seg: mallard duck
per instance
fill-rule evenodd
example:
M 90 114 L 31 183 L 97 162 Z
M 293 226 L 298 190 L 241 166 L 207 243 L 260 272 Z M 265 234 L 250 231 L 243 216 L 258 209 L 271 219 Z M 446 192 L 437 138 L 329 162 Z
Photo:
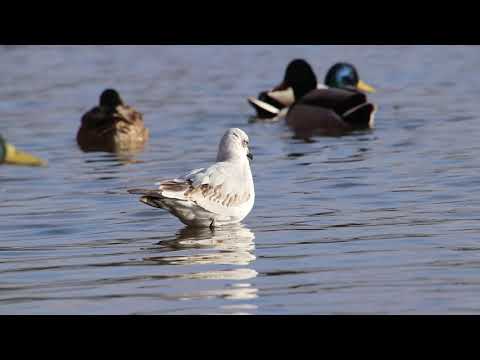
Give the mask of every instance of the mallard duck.
M 81 121 L 82 123 L 77 135 L 77 141 L 82 150 L 87 151 L 101 151 L 112 152 L 127 151 L 141 149 L 148 140 L 149 136 L 149 130 L 144 126 L 143 115 L 130 106 L 125 105 L 118 92 L 112 89 L 107 89 L 101 94 L 99 105 L 94 108 L 85 114 Z
M 0 134 L 0 164 L 22 165 L 27 166 L 42 166 L 46 165 L 46 161 L 39 158 L 26 152 L 21 151 L 17 149 L 12 145 L 6 142 L 4 138 Z
M 353 131 L 370 129 L 374 127 L 374 116 L 377 110 L 376 106 L 368 102 L 366 95 L 357 91 L 342 89 L 313 89 L 304 94 L 297 92 L 294 87 L 295 95 L 299 100 L 291 106 L 286 116 L 287 125 L 294 131 L 296 138 L 308 139 L 314 135 L 333 136 L 341 136 Z
M 297 88 L 305 87 L 310 89 L 317 87 L 320 89 L 337 88 L 344 89 L 355 89 L 372 94 L 376 89 L 360 80 L 357 69 L 351 64 L 347 63 L 338 63 L 332 66 L 327 73 L 324 84 L 317 84 L 317 78 L 311 66 L 304 59 L 296 59 L 289 64 L 286 70 L 283 82 L 281 84 L 270 91 L 261 92 L 258 98 L 248 97 L 248 102 L 253 106 L 257 113 L 258 118 L 263 119 L 272 119 L 286 114 L 290 106 L 294 104 L 295 98 L 293 88 L 294 84 Z
M 309 138 L 314 135 L 335 136 L 340 136 L 355 130 L 365 130 L 374 127 L 374 115 L 377 107 L 368 102 L 366 95 L 355 87 L 346 85 L 342 88 L 317 88 L 316 79 L 308 64 L 300 60 L 295 66 L 295 76 L 291 85 L 296 101 L 290 107 L 286 116 L 287 125 L 294 131 L 297 138 Z M 345 67 L 340 66 L 333 72 L 335 76 L 328 74 L 327 80 L 347 83 L 341 78 L 346 78 L 349 73 Z

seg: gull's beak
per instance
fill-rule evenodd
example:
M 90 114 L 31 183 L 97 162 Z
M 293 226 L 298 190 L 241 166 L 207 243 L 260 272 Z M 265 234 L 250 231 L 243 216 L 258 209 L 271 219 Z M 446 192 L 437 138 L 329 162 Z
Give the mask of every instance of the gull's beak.
M 248 158 L 253 161 L 253 157 L 252 153 L 249 152 L 247 155 Z
M 47 162 L 37 157 L 26 152 L 21 151 L 16 149 L 12 144 L 5 143 L 6 154 L 5 159 L 5 163 L 14 165 L 35 166 L 43 166 L 47 164 Z
M 362 91 L 369 93 L 375 93 L 376 91 L 376 89 L 368 84 L 361 80 L 360 80 L 358 84 L 357 83 L 357 88 Z

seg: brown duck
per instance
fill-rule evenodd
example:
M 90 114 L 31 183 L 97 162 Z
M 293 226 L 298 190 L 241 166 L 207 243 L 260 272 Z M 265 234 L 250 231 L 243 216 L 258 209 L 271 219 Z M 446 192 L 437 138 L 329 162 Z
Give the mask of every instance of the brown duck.
M 101 94 L 99 106 L 97 106 L 85 114 L 81 121 L 82 123 L 77 135 L 77 141 L 80 147 L 84 151 L 94 151 L 117 152 L 138 150 L 142 149 L 149 138 L 149 130 L 144 126 L 143 115 L 130 106 L 124 104 L 118 92 L 112 89 L 107 89 Z

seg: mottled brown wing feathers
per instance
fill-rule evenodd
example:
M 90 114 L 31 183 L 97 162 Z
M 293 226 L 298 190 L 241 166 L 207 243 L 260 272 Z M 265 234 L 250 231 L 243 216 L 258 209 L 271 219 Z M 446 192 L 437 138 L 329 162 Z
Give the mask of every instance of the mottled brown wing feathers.
M 186 192 L 184 196 L 188 197 L 197 202 L 201 201 L 207 201 L 221 205 L 225 207 L 237 206 L 242 204 L 246 202 L 251 198 L 249 194 L 238 195 L 240 194 L 232 194 L 224 193 L 221 185 L 214 187 L 210 185 L 203 185 L 198 188 L 193 188 Z
M 161 183 L 159 188 L 161 191 L 184 192 L 188 192 L 191 188 L 192 190 L 192 186 L 190 182 L 167 181 Z
M 134 108 L 127 106 L 121 106 L 117 108 L 117 113 L 114 115 L 120 120 L 132 124 L 139 122 L 143 122 L 143 115 L 139 112 L 134 109 Z
M 157 190 L 138 189 L 132 189 L 128 190 L 128 193 L 136 195 L 141 195 L 153 197 L 161 197 L 161 193 Z
M 82 119 L 82 125 L 92 128 L 96 127 L 98 128 L 102 127 L 107 126 L 113 127 L 113 125 L 119 122 L 124 122 L 130 124 L 143 123 L 143 115 L 137 111 L 133 108 L 128 106 L 119 106 L 113 113 L 104 108 L 100 107 L 96 107 L 84 115 Z

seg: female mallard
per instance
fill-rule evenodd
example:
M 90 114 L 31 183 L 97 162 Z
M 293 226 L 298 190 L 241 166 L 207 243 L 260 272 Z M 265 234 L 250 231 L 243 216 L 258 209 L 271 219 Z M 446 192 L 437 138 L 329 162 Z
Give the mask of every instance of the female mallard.
M 82 124 L 77 135 L 77 142 L 83 151 L 103 151 L 110 152 L 127 151 L 141 149 L 148 140 L 149 136 L 149 130 L 144 126 L 143 115 L 130 106 L 125 105 L 117 91 L 112 89 L 107 89 L 101 94 L 99 106 L 94 108 L 83 116 L 82 120 Z
M 256 109 L 258 118 L 265 119 L 271 119 L 286 114 L 287 108 L 294 104 L 295 98 L 293 86 L 310 88 L 317 87 L 320 89 L 337 88 L 344 89 L 356 89 L 364 92 L 373 93 L 375 89 L 361 80 L 356 69 L 353 65 L 346 63 L 338 63 L 331 67 L 326 76 L 325 80 L 325 84 L 317 84 L 317 80 L 312 68 L 305 60 L 298 59 L 291 62 L 288 66 L 282 83 L 271 91 L 262 92 L 257 99 L 252 97 L 248 99 L 249 103 Z
M 41 166 L 46 165 L 46 162 L 41 159 L 26 152 L 21 151 L 17 149 L 12 145 L 6 142 L 0 134 L 0 164 L 24 165 L 25 166 Z

